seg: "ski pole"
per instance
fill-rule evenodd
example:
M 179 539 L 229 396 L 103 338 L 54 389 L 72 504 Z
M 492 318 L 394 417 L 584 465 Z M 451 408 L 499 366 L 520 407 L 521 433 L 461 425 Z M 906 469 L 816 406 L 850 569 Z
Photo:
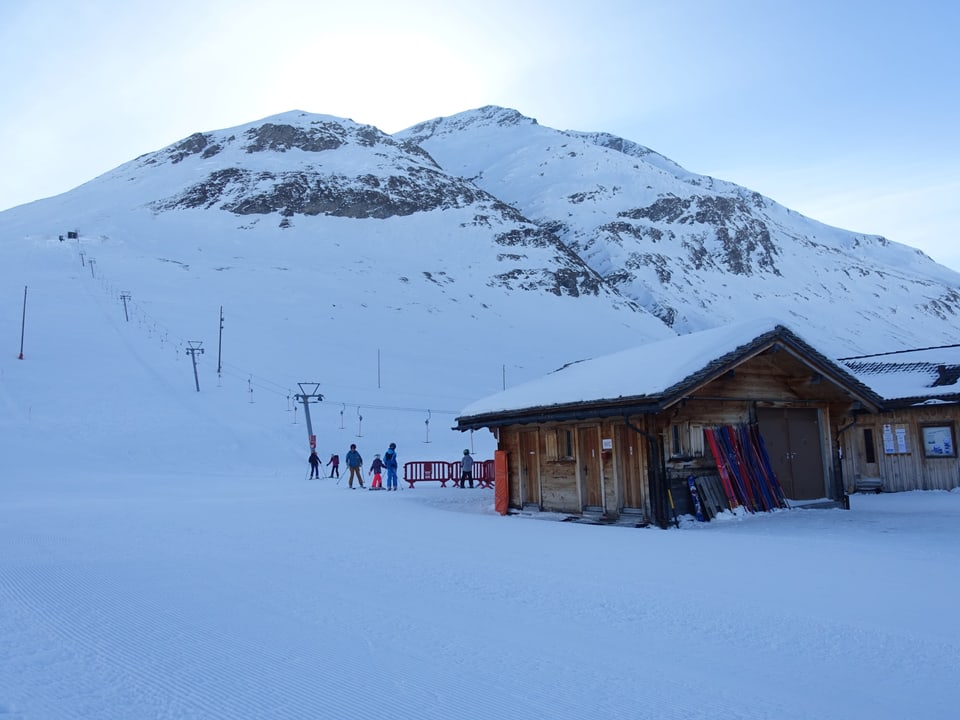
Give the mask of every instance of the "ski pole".
M 675 527 L 679 527 L 679 523 L 673 498 L 672 493 L 668 486 L 667 493 L 670 507 L 673 519 L 673 523 Z

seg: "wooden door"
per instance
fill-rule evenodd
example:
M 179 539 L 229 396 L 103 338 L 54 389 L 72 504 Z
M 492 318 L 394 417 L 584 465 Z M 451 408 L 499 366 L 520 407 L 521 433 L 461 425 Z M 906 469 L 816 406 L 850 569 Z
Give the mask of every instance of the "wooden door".
M 541 508 L 541 500 L 538 453 L 538 431 L 521 431 L 519 435 L 519 452 L 520 456 L 518 466 L 520 477 L 521 507 L 529 504 Z
M 819 413 L 816 409 L 797 409 L 788 412 L 787 418 L 795 499 L 801 500 L 816 499 L 826 497 L 823 456 L 820 428 Z
M 784 494 L 787 498 L 794 498 L 793 489 L 792 472 L 790 460 L 789 436 L 783 409 L 758 409 L 757 414 L 759 427 L 771 464 L 772 469 L 783 490 Z
M 819 414 L 819 410 L 807 408 L 765 408 L 757 410 L 757 418 L 773 470 L 787 499 L 806 500 L 824 498 L 826 494 Z
M 642 509 L 643 503 L 641 436 L 628 427 L 622 426 L 617 428 L 616 442 L 618 462 L 618 470 L 621 479 L 622 495 L 622 508 L 633 509 Z
M 601 470 L 601 457 L 598 427 L 578 428 L 578 454 L 577 458 L 583 508 L 603 508 L 603 490 Z

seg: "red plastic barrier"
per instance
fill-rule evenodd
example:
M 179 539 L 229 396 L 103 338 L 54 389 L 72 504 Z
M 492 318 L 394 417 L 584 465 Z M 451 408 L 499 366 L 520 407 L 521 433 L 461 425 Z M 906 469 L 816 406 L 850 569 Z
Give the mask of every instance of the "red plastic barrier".
M 473 474 L 474 480 L 480 488 L 494 488 L 496 476 L 495 471 L 495 461 L 488 460 L 473 464 Z
M 460 461 L 453 462 L 437 461 L 413 461 L 403 464 L 403 479 L 412 490 L 417 482 L 439 481 L 442 487 L 446 487 L 446 482 L 452 482 L 455 487 L 459 487 L 462 471 Z M 491 488 L 495 486 L 495 465 L 493 460 L 475 461 L 473 467 L 473 478 L 476 485 L 481 488 Z
M 440 482 L 441 487 L 446 487 L 446 483 L 453 477 L 451 474 L 451 463 L 443 461 L 412 461 L 404 464 L 404 481 L 408 483 L 410 488 L 414 488 L 416 482 L 436 481 Z

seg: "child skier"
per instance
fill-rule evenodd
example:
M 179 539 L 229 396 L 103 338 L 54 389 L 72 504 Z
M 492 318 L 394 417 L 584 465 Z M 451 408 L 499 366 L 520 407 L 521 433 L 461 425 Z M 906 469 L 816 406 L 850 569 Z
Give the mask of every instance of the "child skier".
M 368 474 L 372 473 L 374 475 L 370 490 L 378 490 L 382 489 L 382 475 L 383 463 L 380 458 L 380 454 L 376 454 L 374 459 L 371 464 Z

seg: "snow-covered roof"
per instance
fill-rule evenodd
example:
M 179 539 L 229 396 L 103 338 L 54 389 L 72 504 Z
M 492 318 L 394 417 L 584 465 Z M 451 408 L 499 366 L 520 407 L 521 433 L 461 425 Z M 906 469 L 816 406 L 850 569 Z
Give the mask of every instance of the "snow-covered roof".
M 899 400 L 916 401 L 956 400 L 960 394 L 960 344 L 843 358 L 839 361 L 859 380 L 886 400 L 895 401 Z
M 476 401 L 462 410 L 460 420 L 493 414 L 534 409 L 550 410 L 580 403 L 600 404 L 625 400 L 659 399 L 670 394 L 671 389 L 683 386 L 702 375 L 714 364 L 766 336 L 776 334 L 793 339 L 815 356 L 820 354 L 794 331 L 777 319 L 761 318 L 666 339 L 607 355 L 569 364 L 545 376 Z M 838 374 L 845 374 L 844 366 L 836 365 Z M 820 356 L 827 363 L 833 363 L 828 358 Z

